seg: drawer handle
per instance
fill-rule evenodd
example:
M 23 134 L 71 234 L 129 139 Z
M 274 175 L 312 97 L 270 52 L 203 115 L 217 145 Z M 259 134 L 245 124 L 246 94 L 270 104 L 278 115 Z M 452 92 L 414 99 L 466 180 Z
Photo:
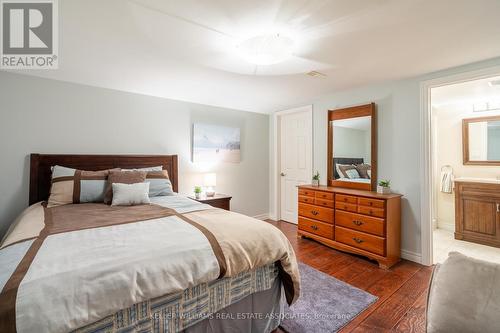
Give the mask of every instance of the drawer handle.
M 371 210 L 370 209 L 369 214 L 373 214 L 373 210 Z
M 360 244 L 361 243 L 365 241 L 356 237 L 353 238 L 353 239 L 356 243 Z
M 369 205 L 372 206 L 373 204 L 373 202 L 369 202 Z
M 344 201 L 347 202 L 349 200 L 346 198 L 344 198 Z
M 364 223 L 363 222 L 358 220 L 354 220 L 353 222 L 352 220 L 353 224 L 355 224 L 356 226 L 360 226 Z
M 313 225 L 310 227 L 314 230 L 318 230 L 318 227 Z
M 496 212 L 499 213 L 500 213 L 500 203 L 496 203 Z
M 319 212 L 313 210 L 313 211 L 310 212 L 314 215 L 315 215 L 315 216 L 319 214 Z

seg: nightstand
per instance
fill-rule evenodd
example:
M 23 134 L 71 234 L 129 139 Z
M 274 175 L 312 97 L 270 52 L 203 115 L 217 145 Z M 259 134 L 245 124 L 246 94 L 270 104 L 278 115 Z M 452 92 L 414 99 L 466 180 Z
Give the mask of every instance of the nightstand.
M 189 196 L 187 197 L 191 199 L 197 201 L 201 203 L 207 204 L 217 208 L 225 209 L 226 210 L 230 210 L 230 201 L 232 197 L 227 195 L 221 194 L 214 194 L 216 195 L 212 197 L 208 197 L 204 195 L 203 195 L 198 199 L 197 199 L 193 196 Z

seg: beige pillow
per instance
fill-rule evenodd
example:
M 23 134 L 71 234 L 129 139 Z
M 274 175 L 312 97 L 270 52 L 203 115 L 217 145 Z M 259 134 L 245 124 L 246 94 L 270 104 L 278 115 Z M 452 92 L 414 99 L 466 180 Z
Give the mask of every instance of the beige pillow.
M 113 196 L 113 189 L 112 184 L 117 183 L 128 184 L 141 183 L 145 181 L 147 173 L 146 171 L 110 171 L 109 174 L 106 188 L 104 196 L 104 203 L 111 204 Z

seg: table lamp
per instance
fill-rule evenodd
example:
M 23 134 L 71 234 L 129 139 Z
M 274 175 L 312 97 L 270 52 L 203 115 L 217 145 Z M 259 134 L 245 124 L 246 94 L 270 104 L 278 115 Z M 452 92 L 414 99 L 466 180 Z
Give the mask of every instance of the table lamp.
M 212 197 L 215 195 L 215 191 L 214 187 L 216 186 L 216 174 L 214 173 L 208 173 L 204 175 L 204 179 L 205 193 L 207 197 Z

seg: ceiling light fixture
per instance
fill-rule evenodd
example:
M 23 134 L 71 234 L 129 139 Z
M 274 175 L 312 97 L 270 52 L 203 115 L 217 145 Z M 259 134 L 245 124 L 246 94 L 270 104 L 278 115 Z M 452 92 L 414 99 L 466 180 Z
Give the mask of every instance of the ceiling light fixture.
M 248 62 L 257 65 L 261 65 L 263 66 L 276 64 L 284 61 L 291 57 L 293 52 L 294 42 L 291 38 L 278 33 L 275 34 L 261 35 L 249 38 L 237 45 L 237 49 L 240 56 Z

